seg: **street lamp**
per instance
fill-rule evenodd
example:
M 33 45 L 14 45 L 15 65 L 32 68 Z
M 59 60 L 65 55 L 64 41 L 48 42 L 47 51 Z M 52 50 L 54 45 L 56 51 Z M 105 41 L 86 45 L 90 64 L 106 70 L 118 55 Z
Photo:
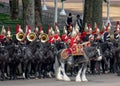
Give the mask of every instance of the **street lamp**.
M 45 0 L 43 0 L 43 3 L 42 10 L 48 10 L 45 2 L 47 1 Z
M 110 0 L 108 0 L 107 3 L 107 20 L 105 25 L 107 26 L 108 24 L 109 22 L 111 27 L 110 16 Z
M 55 15 L 54 20 L 54 24 L 57 23 L 58 13 L 58 0 L 54 0 L 54 3 L 55 7 L 54 5 L 55 9 Z
M 62 4 L 62 9 L 60 13 L 60 15 L 66 15 L 66 13 L 64 9 L 64 1 L 66 0 L 61 0 Z
M 82 9 L 83 9 L 81 18 L 83 21 L 84 13 L 84 8 L 85 0 L 82 0 Z

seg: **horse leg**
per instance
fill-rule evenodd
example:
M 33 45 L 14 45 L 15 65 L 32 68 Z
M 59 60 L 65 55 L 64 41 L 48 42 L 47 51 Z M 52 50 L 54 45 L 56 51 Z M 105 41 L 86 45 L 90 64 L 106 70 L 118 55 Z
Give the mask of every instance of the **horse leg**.
M 27 79 L 30 79 L 30 75 L 31 67 L 31 61 L 28 61 L 26 68 L 25 74 Z
M 26 78 L 25 75 L 26 66 L 25 62 L 23 62 L 21 63 L 22 71 L 22 75 L 24 79 Z
M 35 79 L 38 79 L 39 73 L 38 72 L 39 62 L 36 62 L 35 65 Z
M 62 76 L 63 76 L 61 73 L 61 67 L 60 65 L 57 69 L 56 74 L 56 78 L 59 80 L 63 80 Z
M 9 64 L 10 72 L 10 80 L 13 80 L 14 78 L 14 74 L 15 72 L 14 71 L 15 67 L 14 69 L 15 66 L 13 61 L 12 60 Z
M 66 81 L 70 81 L 70 79 L 65 72 L 65 63 L 61 62 L 61 70 L 63 74 L 63 80 Z
M 5 79 L 5 74 L 4 76 L 5 70 L 5 63 L 3 62 L 1 66 L 1 80 L 4 81 Z
M 82 64 L 79 70 L 78 69 L 78 74 L 76 76 L 75 81 L 77 82 L 81 82 L 81 77 L 80 77 L 82 72 L 83 66 Z
M 82 81 L 88 81 L 86 77 L 87 64 L 86 62 L 83 67 L 82 73 L 81 77 Z

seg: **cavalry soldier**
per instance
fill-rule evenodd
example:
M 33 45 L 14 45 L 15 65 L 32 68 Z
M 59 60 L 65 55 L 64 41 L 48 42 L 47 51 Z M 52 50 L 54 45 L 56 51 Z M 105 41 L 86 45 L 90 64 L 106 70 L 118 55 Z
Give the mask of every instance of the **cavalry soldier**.
M 110 29 L 110 23 L 108 23 L 108 26 L 107 24 L 106 29 L 104 33 L 103 32 L 103 37 L 102 42 L 103 40 L 102 52 L 105 52 L 108 47 L 108 43 L 111 41 L 110 38 L 110 31 L 111 27 Z M 102 67 L 103 73 L 108 73 L 108 66 L 105 62 L 105 60 L 101 60 Z M 108 59 L 110 58 L 107 58 L 108 63 L 110 61 Z
M 94 42 L 95 42 L 99 43 L 101 38 L 100 35 L 100 31 L 97 25 L 97 23 L 94 30 L 92 33 L 94 36 Z
M 88 27 L 86 22 L 85 25 L 84 32 L 81 33 L 81 38 L 84 43 L 86 40 L 86 38 L 85 38 L 88 31 Z
M 90 24 L 88 24 L 88 30 L 86 34 L 85 41 L 93 41 L 94 40 L 94 36 L 92 34 L 92 29 Z
M 11 34 L 10 27 L 8 25 L 6 36 L 6 38 L 4 42 L 5 44 L 5 46 L 12 45 L 12 43 L 13 43 Z
M 120 38 L 119 33 L 119 22 L 117 22 L 116 25 L 114 33 L 114 46 L 116 47 L 120 46 L 118 45 L 119 41 L 119 36 Z
M 102 30 L 100 32 L 101 38 L 101 42 L 103 42 L 103 36 L 106 30 L 106 26 L 104 25 L 104 21 L 102 25 Z
M 81 36 L 81 34 L 78 28 L 76 27 L 75 31 L 76 29 L 76 39 L 77 43 L 82 43 L 83 42 Z
M 61 41 L 60 32 L 57 25 L 55 27 L 55 33 L 54 38 L 55 42 L 60 41 Z
M 43 28 L 44 27 L 40 26 L 39 31 L 37 36 L 40 40 L 41 39 L 41 35 L 44 33 Z
M 70 42 L 69 41 L 69 36 L 67 35 L 67 31 L 64 25 L 63 33 L 61 37 L 61 40 L 66 43 Z
M 36 24 L 35 29 L 34 31 L 37 37 L 39 36 L 39 29 L 37 25 Z
M 110 24 L 109 22 L 107 27 L 106 25 L 106 30 L 103 35 L 103 42 L 107 42 L 110 41 L 110 31 L 111 27 L 110 29 Z
M 76 38 L 77 34 L 74 28 L 73 29 L 71 34 L 70 43 L 70 47 L 69 45 L 70 49 L 72 46 L 77 44 L 77 42 Z
M 98 44 L 100 40 L 100 33 L 99 35 L 100 31 L 96 23 L 95 22 L 95 26 L 94 29 L 92 33 L 94 35 L 94 39 L 92 44 L 90 45 L 94 47 L 95 45 L 95 48 Z M 94 74 L 96 73 L 95 69 L 96 65 L 95 67 L 96 64 L 96 60 L 91 60 L 90 63 L 90 67 L 91 65 L 90 70 L 91 68 L 91 73 Z
M 49 38 L 48 43 L 54 43 L 55 41 L 54 35 L 55 33 L 52 27 L 50 27 L 52 28 L 48 30 L 48 34 Z
M 2 28 L 0 36 L 0 41 L 2 45 L 6 37 L 6 31 L 3 25 Z

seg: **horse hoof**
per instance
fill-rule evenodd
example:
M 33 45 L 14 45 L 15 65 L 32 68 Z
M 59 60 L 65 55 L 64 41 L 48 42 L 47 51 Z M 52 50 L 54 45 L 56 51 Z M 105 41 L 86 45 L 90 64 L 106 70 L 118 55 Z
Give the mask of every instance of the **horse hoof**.
M 78 82 L 82 82 L 81 81 L 80 79 L 78 79 L 74 81 Z
M 88 80 L 86 79 L 82 79 L 83 82 L 88 82 Z
M 76 77 L 75 81 L 77 82 L 81 82 L 81 79 Z
M 66 77 L 63 77 L 63 80 L 66 81 L 71 81 L 70 78 Z
M 63 80 L 63 78 L 61 77 L 57 77 L 57 80 Z
M 72 81 L 69 79 L 64 79 L 64 81 Z

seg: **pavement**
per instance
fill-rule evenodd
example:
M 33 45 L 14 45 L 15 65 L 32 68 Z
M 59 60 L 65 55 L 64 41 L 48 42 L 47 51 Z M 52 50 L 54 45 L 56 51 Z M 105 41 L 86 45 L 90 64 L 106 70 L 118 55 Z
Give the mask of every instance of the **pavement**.
M 12 80 L 4 81 L 0 81 L 0 86 L 120 86 L 120 76 L 118 76 L 115 74 L 103 74 L 101 75 L 88 75 L 87 77 L 89 81 L 87 82 L 76 82 L 74 81 L 74 77 L 71 77 L 72 81 L 69 82 L 65 81 L 58 81 L 54 78 L 50 79 L 51 78 L 43 79 L 39 79 L 35 80 L 37 79 L 24 80 L 20 79 L 22 80 Z

